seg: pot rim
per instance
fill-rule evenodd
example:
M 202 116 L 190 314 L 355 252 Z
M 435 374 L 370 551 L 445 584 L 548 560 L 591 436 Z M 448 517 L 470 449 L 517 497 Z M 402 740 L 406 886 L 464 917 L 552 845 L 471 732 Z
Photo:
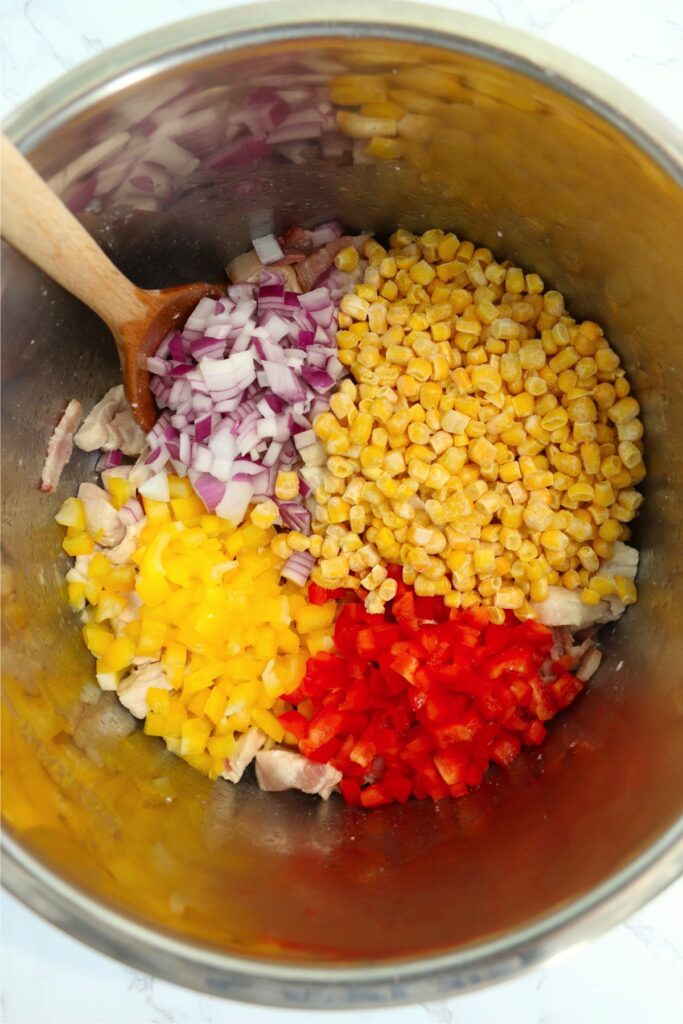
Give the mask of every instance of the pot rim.
M 611 878 L 584 896 L 512 933 L 449 953 L 372 965 L 314 967 L 219 952 L 156 930 L 96 901 L 45 867 L 7 830 L 2 837 L 2 881 L 7 890 L 33 910 L 74 937 L 123 962 L 167 980 L 216 995 L 252 1003 L 317 1009 L 350 1009 L 444 998 L 509 978 L 582 945 L 623 920 L 683 873 L 683 817 Z M 683 133 L 629 90 L 583 61 L 544 41 L 484 19 L 418 3 L 376 1 L 370 8 L 360 0 L 346 0 L 341 17 L 334 0 L 300 0 L 294 11 L 287 0 L 277 0 L 191 18 L 134 38 L 75 68 L 32 97 L 5 120 L 4 131 L 26 152 L 70 118 L 125 87 L 191 58 L 262 43 L 307 37 L 350 38 L 359 35 L 415 42 L 480 57 L 538 79 L 599 115 L 647 153 L 676 182 L 683 187 Z

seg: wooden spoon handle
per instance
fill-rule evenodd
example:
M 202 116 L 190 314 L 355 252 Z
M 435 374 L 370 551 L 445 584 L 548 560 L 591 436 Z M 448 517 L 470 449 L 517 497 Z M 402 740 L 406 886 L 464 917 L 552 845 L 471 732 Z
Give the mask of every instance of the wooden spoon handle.
M 145 293 L 132 284 L 111 262 L 84 228 L 8 139 L 3 134 L 0 138 L 0 154 L 2 166 L 2 234 L 12 245 L 53 279 L 86 304 L 106 322 L 117 339 L 122 326 L 145 316 L 149 307 Z

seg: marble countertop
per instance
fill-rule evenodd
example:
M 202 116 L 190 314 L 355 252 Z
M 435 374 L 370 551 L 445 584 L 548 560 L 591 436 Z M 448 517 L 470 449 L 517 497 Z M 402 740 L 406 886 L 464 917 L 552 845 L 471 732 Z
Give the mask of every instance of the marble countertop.
M 313 1024 L 335 1021 L 404 1024 L 415 1022 L 485 1024 L 668 1024 L 679 1020 L 683 1003 L 683 881 L 678 882 L 628 921 L 571 956 L 505 984 L 446 1002 L 352 1014 L 308 1013 L 305 1018 Z M 54 929 L 3 892 L 0 904 L 2 951 L 0 1019 L 10 1024 L 114 1024 L 140 1022 L 182 1024 L 288 1024 L 303 1018 L 299 1012 L 244 1006 L 201 995 L 146 976 L 92 951 Z M 679 0 L 452 0 L 442 5 L 496 19 L 531 32 L 582 56 L 630 87 L 683 129 L 683 3 Z M 77 0 L 4 0 L 2 7 L 0 116 L 8 114 L 14 107 L 73 66 L 130 37 L 176 19 L 231 6 L 230 0 L 122 0 L 107 5 Z

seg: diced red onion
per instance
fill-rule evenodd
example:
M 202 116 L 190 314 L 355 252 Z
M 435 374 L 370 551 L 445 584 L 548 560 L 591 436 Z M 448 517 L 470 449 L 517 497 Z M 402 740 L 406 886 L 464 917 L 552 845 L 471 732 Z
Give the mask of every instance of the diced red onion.
M 258 284 L 231 285 L 222 299 L 202 299 L 181 332 L 171 332 L 147 365 L 151 375 L 150 386 L 161 407 L 166 407 L 147 439 L 151 450 L 147 457 L 150 475 L 159 473 L 167 462 L 187 470 L 208 510 L 239 523 L 250 501 L 272 496 L 278 468 L 295 466 L 300 459 L 317 465 L 319 446 L 310 425 L 313 417 L 328 406 L 327 395 L 346 370 L 338 363 L 333 363 L 335 307 L 325 286 L 301 295 L 287 289 L 282 269 L 261 270 Z M 271 235 L 256 240 L 260 266 L 284 260 L 283 248 Z M 286 512 L 299 528 L 310 529 L 310 516 L 299 499 Z M 337 223 L 316 229 L 327 243 L 342 236 Z
M 120 450 L 114 449 L 115 450 L 103 452 L 96 464 L 96 471 L 101 472 L 121 465 L 124 457 L 122 452 Z
M 193 483 L 193 487 L 209 512 L 214 512 L 216 508 L 223 498 L 226 490 L 226 485 L 208 473 L 201 473 L 194 478 Z
M 281 248 L 276 237 L 272 233 L 261 237 L 252 239 L 252 245 L 262 263 L 266 266 L 270 264 L 276 263 L 284 258 L 284 253 Z
M 123 524 L 127 526 L 132 525 L 142 520 L 144 516 L 144 510 L 141 503 L 137 498 L 133 498 L 124 504 L 119 511 L 119 516 Z
M 291 529 L 298 531 L 308 536 L 311 530 L 311 515 L 309 511 L 297 501 L 279 501 L 278 506 L 281 518 L 284 524 Z
M 300 586 L 304 586 L 315 563 L 314 557 L 308 552 L 294 552 L 285 563 L 281 571 L 282 577 L 291 581 Z

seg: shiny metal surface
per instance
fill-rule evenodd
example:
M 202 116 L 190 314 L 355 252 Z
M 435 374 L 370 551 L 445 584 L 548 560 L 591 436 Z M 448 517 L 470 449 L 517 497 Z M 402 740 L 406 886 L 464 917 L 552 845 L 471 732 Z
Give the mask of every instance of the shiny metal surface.
M 571 311 L 601 321 L 631 374 L 648 427 L 647 501 L 636 535 L 642 550 L 641 599 L 606 640 L 604 666 L 584 697 L 556 723 L 548 743 L 459 801 L 385 808 L 370 814 L 289 794 L 260 794 L 253 785 L 211 784 L 131 727 L 111 696 L 92 691 L 92 665 L 65 602 L 56 508 L 94 466 L 91 457 L 76 455 L 53 497 L 36 488 L 47 437 L 69 397 L 92 403 L 115 378 L 117 366 L 105 331 L 95 318 L 7 248 L 3 250 L 3 717 L 5 885 L 46 917 L 105 952 L 175 981 L 238 999 L 285 1005 L 346 1007 L 426 999 L 498 980 L 586 940 L 627 915 L 675 877 L 683 863 L 683 529 L 677 508 L 683 494 L 683 265 L 683 145 L 672 129 L 626 92 L 566 55 L 485 22 L 421 6 L 345 4 L 343 21 L 331 21 L 336 6 L 267 4 L 200 18 L 132 42 L 61 80 L 18 112 L 6 128 L 129 277 L 144 288 L 222 277 L 222 267 L 254 234 L 338 215 L 351 228 L 448 227 L 537 272 L 566 294 Z M 369 162 L 330 127 L 321 143 L 259 155 L 239 167 L 216 158 L 216 141 L 250 87 L 315 88 L 317 101 L 329 103 L 329 82 L 348 71 L 432 97 L 438 131 L 390 161 Z M 176 149 L 158 142 L 192 104 L 207 112 L 207 129 Z M 143 162 L 154 187 L 129 184 Z

